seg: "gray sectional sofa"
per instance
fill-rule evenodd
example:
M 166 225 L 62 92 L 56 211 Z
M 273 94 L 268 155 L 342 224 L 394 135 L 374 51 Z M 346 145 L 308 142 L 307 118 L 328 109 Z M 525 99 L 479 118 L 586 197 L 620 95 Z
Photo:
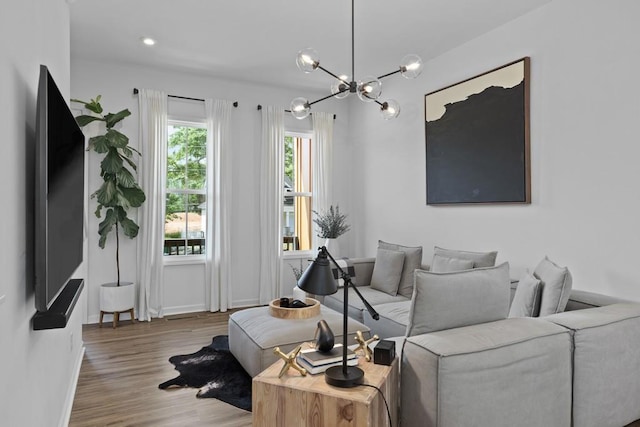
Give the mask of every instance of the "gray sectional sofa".
M 395 338 L 401 354 L 401 423 L 403 427 L 416 426 L 458 427 L 463 426 L 565 426 L 622 427 L 640 418 L 640 304 L 590 292 L 572 290 L 564 312 L 537 318 L 504 318 L 405 337 L 410 320 L 412 299 L 402 295 L 393 295 L 371 288 L 370 284 L 375 262 L 374 258 L 350 259 L 355 271 L 355 284 L 380 315 L 379 321 L 373 320 L 355 293 L 349 296 L 349 316 L 362 322 L 382 338 Z M 343 311 L 342 291 L 324 298 L 323 304 L 339 312 Z M 511 299 L 519 283 L 511 282 Z

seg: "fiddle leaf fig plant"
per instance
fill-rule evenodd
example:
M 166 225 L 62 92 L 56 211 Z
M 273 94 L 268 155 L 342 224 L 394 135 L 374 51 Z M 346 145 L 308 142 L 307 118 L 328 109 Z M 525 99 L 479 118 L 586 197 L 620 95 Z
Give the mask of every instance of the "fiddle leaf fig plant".
M 100 175 L 103 180 L 102 184 L 95 192 L 91 194 L 91 198 L 97 200 L 96 217 L 102 219 L 98 227 L 99 241 L 99 247 L 104 249 L 108 236 L 115 227 L 117 283 L 120 287 L 119 242 L 119 232 L 121 227 L 125 237 L 134 238 L 138 235 L 139 227 L 134 220 L 128 217 L 128 209 L 140 207 L 146 199 L 144 192 L 138 184 L 134 175 L 137 170 L 137 166 L 133 160 L 134 152 L 139 156 L 139 152 L 130 146 L 128 137 L 114 128 L 119 123 L 131 114 L 129 110 L 125 109 L 116 113 L 103 114 L 103 109 L 100 103 L 101 95 L 88 102 L 76 99 L 70 101 L 82 104 L 93 115 L 80 115 L 75 118 L 81 128 L 97 120 L 105 123 L 104 133 L 90 138 L 88 144 L 87 151 L 93 151 L 104 156 L 100 164 L 101 170 Z M 101 216 L 104 209 L 104 218 Z

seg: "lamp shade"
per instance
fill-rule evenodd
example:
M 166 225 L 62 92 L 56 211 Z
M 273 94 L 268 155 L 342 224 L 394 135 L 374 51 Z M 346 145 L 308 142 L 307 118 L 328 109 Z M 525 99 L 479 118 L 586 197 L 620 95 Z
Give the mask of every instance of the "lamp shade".
M 317 258 L 309 265 L 300 278 L 298 282 L 298 287 L 308 293 L 318 295 L 329 295 L 335 293 L 338 289 L 337 282 L 334 278 L 328 257 L 324 248 L 322 248 L 319 253 Z

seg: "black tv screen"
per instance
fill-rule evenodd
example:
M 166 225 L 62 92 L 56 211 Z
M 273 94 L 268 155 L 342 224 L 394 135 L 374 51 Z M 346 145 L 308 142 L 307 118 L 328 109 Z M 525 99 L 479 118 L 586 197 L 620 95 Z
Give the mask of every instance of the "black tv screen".
M 41 312 L 47 311 L 83 260 L 84 182 L 84 135 L 75 120 L 65 99 L 60 92 L 46 66 L 41 65 L 40 70 L 37 103 L 35 171 L 35 229 L 34 238 L 35 252 L 34 257 L 35 301 L 36 309 Z

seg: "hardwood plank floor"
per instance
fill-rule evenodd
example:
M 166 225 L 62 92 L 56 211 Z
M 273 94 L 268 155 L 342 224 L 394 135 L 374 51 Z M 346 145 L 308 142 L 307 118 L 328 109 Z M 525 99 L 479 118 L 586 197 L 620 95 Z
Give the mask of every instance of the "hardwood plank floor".
M 209 344 L 214 336 L 227 334 L 229 316 L 234 310 L 223 313 L 196 313 L 172 316 L 147 322 L 135 322 L 123 321 L 116 330 L 109 323 L 100 328 L 96 325 L 84 325 L 83 338 L 86 350 L 81 369 L 69 425 L 73 427 L 92 426 L 195 426 L 212 425 L 224 427 L 251 426 L 251 413 L 212 398 L 200 399 L 195 397 L 197 390 L 192 388 L 165 390 L 160 390 L 157 385 L 178 375 L 168 360 L 172 355 L 192 353 Z

